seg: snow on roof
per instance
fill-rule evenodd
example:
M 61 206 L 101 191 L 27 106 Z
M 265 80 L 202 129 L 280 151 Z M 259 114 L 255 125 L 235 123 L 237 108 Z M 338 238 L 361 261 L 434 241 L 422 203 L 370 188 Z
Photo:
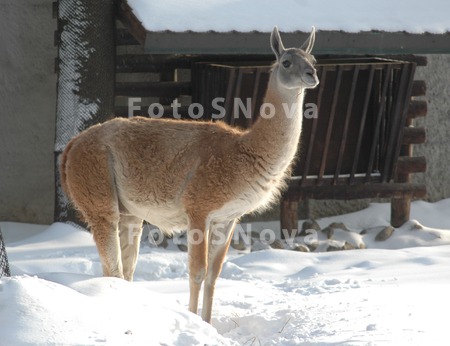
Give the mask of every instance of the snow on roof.
M 186 31 L 203 32 L 209 31 L 224 32 L 234 31 L 245 32 L 257 31 L 269 33 L 275 24 L 281 31 L 288 32 L 300 31 L 308 32 L 313 25 L 320 30 L 333 30 L 349 32 L 355 32 L 376 30 L 391 32 L 403 31 L 418 34 L 427 32 L 435 34 L 450 32 L 450 1 L 446 0 L 339 0 L 285 0 L 279 1 L 269 0 L 127 0 L 130 6 L 147 31 L 165 31 L 182 32 Z

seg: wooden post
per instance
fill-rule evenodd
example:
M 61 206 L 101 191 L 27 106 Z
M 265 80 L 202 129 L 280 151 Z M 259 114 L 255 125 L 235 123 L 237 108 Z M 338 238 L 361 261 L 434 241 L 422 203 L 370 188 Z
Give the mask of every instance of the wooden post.
M 403 133 L 403 144 L 401 148 L 400 155 L 397 164 L 395 182 L 400 183 L 411 183 L 410 173 L 423 172 L 426 170 L 426 161 L 424 157 L 412 157 L 413 153 L 412 144 L 420 144 L 426 142 L 426 132 L 424 127 L 411 127 L 414 118 L 427 115 L 427 102 L 425 101 L 411 99 L 408 109 L 408 115 Z M 391 225 L 394 227 L 400 227 L 410 219 L 410 210 L 412 197 L 411 194 L 406 194 L 402 197 L 395 197 L 391 199 Z M 422 96 L 426 95 L 426 81 L 417 80 L 413 82 L 411 93 L 412 97 Z M 426 66 L 426 60 L 418 64 L 421 66 Z
M 394 227 L 399 227 L 401 226 L 410 219 L 410 213 L 411 195 L 404 195 L 403 197 L 397 198 L 395 197 L 391 199 L 391 225 Z M 408 171 L 399 172 L 397 163 L 396 175 L 395 178 L 395 182 L 404 183 L 409 183 L 411 179 Z M 401 148 L 399 160 L 400 160 L 400 157 L 412 158 L 412 144 L 404 144 Z M 412 120 L 408 119 L 405 125 L 407 126 L 411 125 L 411 121 Z
M 169 69 L 164 69 L 160 74 L 160 82 L 169 82 L 176 83 L 176 77 L 175 70 L 172 68 L 167 68 Z M 172 95 L 167 95 L 169 96 L 161 96 L 159 100 L 160 104 L 165 105 L 169 105 L 172 103 L 176 96 Z M 188 89 L 190 87 L 190 83 L 189 82 L 189 86 Z M 180 93 L 182 93 L 181 90 Z
M 280 209 L 280 220 L 281 230 L 287 230 L 289 237 L 294 237 L 297 231 L 298 227 L 298 201 L 289 199 L 283 198 L 281 202 Z M 281 231 L 281 238 L 285 240 L 285 232 Z
M 410 219 L 410 214 L 411 198 L 410 196 L 406 196 L 401 198 L 391 198 L 391 225 L 394 227 L 399 227 L 401 226 Z

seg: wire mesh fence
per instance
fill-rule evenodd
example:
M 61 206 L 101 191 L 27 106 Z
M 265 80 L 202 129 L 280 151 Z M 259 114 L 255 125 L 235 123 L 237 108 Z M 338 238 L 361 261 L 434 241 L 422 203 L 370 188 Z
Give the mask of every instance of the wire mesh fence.
M 0 227 L 0 278 L 4 276 L 10 276 L 10 270 L 6 251 L 2 233 Z
M 115 1 L 107 0 L 77 0 L 59 0 L 57 8 L 58 24 L 58 90 L 56 116 L 55 155 L 55 201 L 55 220 L 80 222 L 75 211 L 71 206 L 61 187 L 59 173 L 61 155 L 69 140 L 90 126 L 111 119 L 114 113 L 115 52 Z

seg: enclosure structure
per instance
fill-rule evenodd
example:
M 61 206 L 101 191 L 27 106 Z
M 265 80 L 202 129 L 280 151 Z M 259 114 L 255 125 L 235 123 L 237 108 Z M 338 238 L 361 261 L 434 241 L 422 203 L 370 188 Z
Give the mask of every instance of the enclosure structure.
M 414 80 L 415 67 L 426 64 L 426 60 L 408 54 L 431 49 L 445 38 L 440 36 L 431 41 L 420 35 L 405 36 L 394 34 L 387 37 L 363 34 L 344 34 L 340 32 L 319 32 L 314 51 L 318 60 L 319 87 L 309 92 L 305 102 L 317 105 L 317 115 L 304 119 L 304 135 L 301 139 L 300 161 L 295 166 L 287 191 L 283 194 L 281 206 L 281 222 L 284 229 L 295 229 L 297 224 L 297 208 L 299 199 L 344 199 L 386 197 L 392 200 L 392 225 L 398 226 L 408 219 L 411 198 L 425 197 L 425 186 L 410 183 L 410 174 L 424 171 L 426 167 L 425 159 L 412 157 L 411 145 L 425 142 L 425 129 L 410 126 L 414 117 L 426 115 L 426 102 L 414 99 L 426 93 L 424 82 Z M 202 118 L 207 119 L 212 97 L 225 97 L 226 120 L 229 124 L 243 127 L 250 126 L 255 117 L 266 86 L 269 67 L 273 59 L 268 43 L 269 33 L 197 33 L 149 32 L 142 25 L 126 1 L 119 1 L 116 14 L 119 21 L 116 38 L 116 51 L 115 116 L 150 115 L 152 103 L 163 104 L 163 116 L 185 118 L 191 105 L 198 101 L 206 107 Z M 249 96 L 253 114 L 249 117 L 234 115 L 228 101 L 237 97 L 246 100 Z M 299 32 L 286 34 L 287 47 L 303 40 L 307 34 Z M 367 58 L 368 53 L 384 54 Z M 347 43 L 349 39 L 354 43 L 350 47 Z M 343 53 L 353 55 L 341 57 Z
M 364 57 L 352 58 L 319 58 L 316 66 L 320 83 L 318 88 L 307 92 L 304 103 L 303 128 L 299 149 L 299 161 L 294 165 L 288 188 L 282 196 L 281 222 L 284 229 L 292 230 L 296 228 L 298 201 L 306 198 L 325 199 L 348 199 L 378 197 L 392 198 L 392 224 L 399 226 L 409 218 L 409 202 L 412 197 L 424 197 L 426 193 L 425 185 L 409 183 L 409 174 L 426 170 L 425 157 L 411 157 L 410 144 L 425 142 L 425 129 L 409 127 L 413 115 L 411 93 L 418 95 L 424 92 L 423 82 L 413 81 L 416 62 Z M 193 70 L 193 100 L 207 106 L 205 114 L 214 114 L 215 109 L 211 106 L 214 99 L 223 97 L 225 113 L 224 119 L 227 123 L 248 128 L 259 114 L 267 84 L 270 66 L 249 66 L 208 63 L 196 63 Z

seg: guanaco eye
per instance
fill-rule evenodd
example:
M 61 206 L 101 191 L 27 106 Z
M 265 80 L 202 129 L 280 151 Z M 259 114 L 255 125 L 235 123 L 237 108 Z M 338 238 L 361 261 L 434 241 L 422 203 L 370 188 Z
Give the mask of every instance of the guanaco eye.
M 282 63 L 282 64 L 285 68 L 289 68 L 291 66 L 291 62 L 287 60 L 284 60 Z

